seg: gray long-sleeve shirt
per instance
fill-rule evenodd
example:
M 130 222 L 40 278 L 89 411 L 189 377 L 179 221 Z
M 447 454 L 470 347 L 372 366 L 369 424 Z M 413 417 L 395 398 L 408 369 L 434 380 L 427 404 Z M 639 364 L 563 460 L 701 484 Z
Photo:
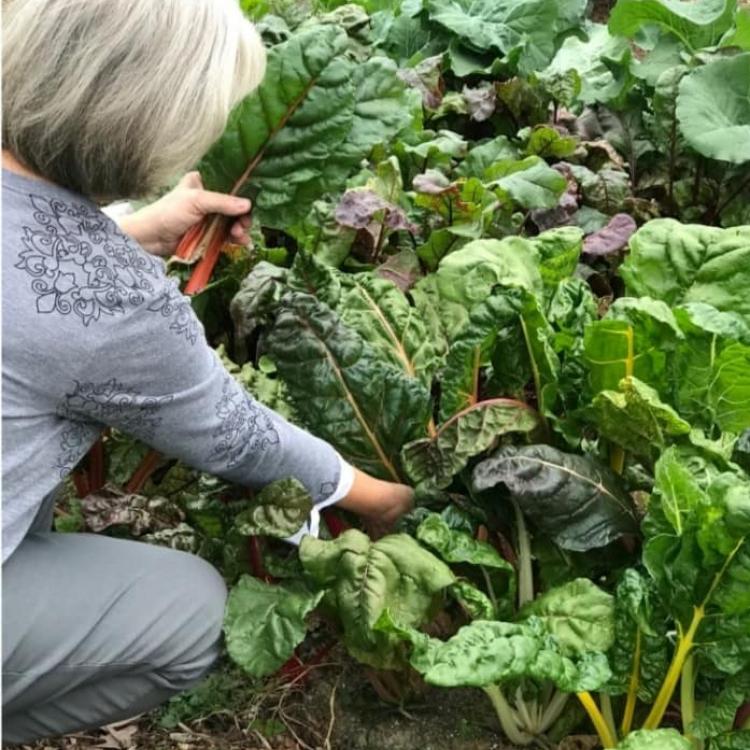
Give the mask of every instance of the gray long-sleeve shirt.
M 149 255 L 89 201 L 66 190 L 3 170 L 2 261 L 2 556 L 4 562 L 23 540 L 41 503 L 82 458 L 107 425 L 137 437 L 167 455 L 231 481 L 256 488 L 280 478 L 295 476 L 307 487 L 319 507 L 341 499 L 351 484 L 351 469 L 328 444 L 295 427 L 256 401 L 229 375 L 205 339 L 203 328 L 173 280 L 166 277 L 162 260 Z

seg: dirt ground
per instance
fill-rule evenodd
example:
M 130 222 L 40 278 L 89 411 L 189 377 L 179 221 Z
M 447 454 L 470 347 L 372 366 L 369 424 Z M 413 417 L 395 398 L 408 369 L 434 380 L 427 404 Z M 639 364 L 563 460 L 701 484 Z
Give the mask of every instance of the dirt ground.
M 23 747 L 23 750 L 520 750 L 504 742 L 498 729 L 496 718 L 489 702 L 479 690 L 429 690 L 405 701 L 403 707 L 381 701 L 360 667 L 349 659 L 342 653 L 333 653 L 328 663 L 315 668 L 304 682 L 288 685 L 270 683 L 251 685 L 245 676 L 226 666 L 200 688 L 174 701 L 159 711 L 94 732 L 80 734 Z M 597 743 L 593 737 L 568 738 L 557 750 L 595 750 Z

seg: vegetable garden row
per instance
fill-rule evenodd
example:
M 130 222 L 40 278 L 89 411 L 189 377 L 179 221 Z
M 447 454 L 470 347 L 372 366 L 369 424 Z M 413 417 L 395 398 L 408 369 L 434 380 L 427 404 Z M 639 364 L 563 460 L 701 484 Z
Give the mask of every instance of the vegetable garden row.
M 254 249 L 224 248 L 225 226 L 216 218 L 186 237 L 175 264 L 211 339 L 236 377 L 259 399 L 333 444 L 349 462 L 377 476 L 414 485 L 418 504 L 395 532 L 374 541 L 333 513 L 321 539 L 306 537 L 297 552 L 276 541 L 298 530 L 312 502 L 294 479 L 277 482 L 255 496 L 152 454 L 122 434 L 106 439 L 108 510 L 95 494 L 80 502 L 90 528 L 115 528 L 199 552 L 218 564 L 233 585 L 225 621 L 229 656 L 256 678 L 289 666 L 313 610 L 322 612 L 353 658 L 370 667 L 379 689 L 403 701 L 416 673 L 429 685 L 482 689 L 497 712 L 498 728 L 513 744 L 542 746 L 588 723 L 605 747 L 626 750 L 742 750 L 750 747 L 746 701 L 750 699 L 750 161 L 750 9 L 732 0 L 618 0 L 606 26 L 587 20 L 586 0 L 371 0 L 340 6 L 245 2 L 270 48 L 264 84 L 237 108 L 224 135 L 199 165 L 206 186 L 252 197 Z

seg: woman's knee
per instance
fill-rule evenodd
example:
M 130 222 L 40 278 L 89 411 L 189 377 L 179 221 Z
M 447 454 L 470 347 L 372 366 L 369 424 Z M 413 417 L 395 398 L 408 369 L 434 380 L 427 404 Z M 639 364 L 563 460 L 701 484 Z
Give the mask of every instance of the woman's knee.
M 227 594 L 225 582 L 216 569 L 201 558 L 183 553 L 174 553 L 166 572 L 171 590 L 169 611 L 167 615 L 172 620 L 171 633 L 167 646 L 168 658 L 159 671 L 175 689 L 182 690 L 200 680 L 214 665 L 220 654 L 222 628 Z

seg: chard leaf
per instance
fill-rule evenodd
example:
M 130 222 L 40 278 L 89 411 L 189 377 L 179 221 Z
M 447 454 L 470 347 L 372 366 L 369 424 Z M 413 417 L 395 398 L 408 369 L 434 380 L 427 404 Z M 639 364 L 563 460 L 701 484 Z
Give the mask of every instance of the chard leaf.
M 548 166 L 544 160 L 537 156 L 530 156 L 518 161 L 500 161 L 485 169 L 485 175 L 489 185 L 495 192 L 525 209 L 548 209 L 556 206 L 560 197 L 565 191 L 567 183 L 563 175 Z
M 605 227 L 587 236 L 584 241 L 583 252 L 590 256 L 608 256 L 619 252 L 626 247 L 630 238 L 637 228 L 636 223 L 629 214 L 615 214 Z
M 247 536 L 262 535 L 284 538 L 292 536 L 303 526 L 313 508 L 313 502 L 305 487 L 296 479 L 290 478 L 276 481 L 265 487 L 256 497 L 252 507 L 238 514 L 235 522 L 240 533 Z
M 610 676 L 605 656 L 589 651 L 576 660 L 563 655 L 540 621 L 534 618 L 524 623 L 477 620 L 459 630 L 457 634 L 445 642 L 435 639 L 398 623 L 390 612 L 385 611 L 375 627 L 412 643 L 410 663 L 424 678 L 426 682 L 443 687 L 475 686 L 482 687 L 509 682 L 524 677 L 550 681 L 566 692 L 598 689 Z
M 325 541 L 306 536 L 300 545 L 300 558 L 307 575 L 319 586 L 329 590 L 329 599 L 334 606 L 342 624 L 344 641 L 352 654 L 359 660 L 379 668 L 392 668 L 400 663 L 395 647 L 399 639 L 372 628 L 386 608 L 407 627 L 416 627 L 424 623 L 432 611 L 437 595 L 455 582 L 455 577 L 448 567 L 409 536 L 402 534 L 386 536 L 375 542 L 359 531 L 349 529 L 335 540 Z
M 249 674 L 255 677 L 264 677 L 277 671 L 291 656 L 306 634 L 305 618 L 317 606 L 324 593 L 311 591 L 299 582 L 288 582 L 277 585 L 267 584 L 254 577 L 245 575 L 235 584 L 229 595 L 225 617 L 224 628 L 227 647 L 230 657 Z
M 580 578 L 549 590 L 522 608 L 518 618 L 523 621 L 531 617 L 537 617 L 555 638 L 563 654 L 570 657 L 578 656 L 590 651 L 605 652 L 612 647 L 614 639 L 614 598 L 586 578 Z
M 406 376 L 419 380 L 427 388 L 431 386 L 432 377 L 440 363 L 424 323 L 417 309 L 411 306 L 406 296 L 391 282 L 366 274 L 347 275 L 341 278 L 344 289 L 338 308 L 343 322 L 359 333 L 364 339 L 374 347 L 386 362 L 403 371 Z
M 718 693 L 710 696 L 687 729 L 691 735 L 701 739 L 705 739 L 718 736 L 729 732 L 733 726 L 738 707 L 750 698 L 750 673 L 736 675 L 726 680 Z
M 456 170 L 458 176 L 485 178 L 487 170 L 494 164 L 501 161 L 515 160 L 518 155 L 517 149 L 506 136 L 498 136 L 492 140 L 473 146 Z
M 590 386 L 594 393 L 604 390 L 617 390 L 622 379 L 633 376 L 654 388 L 665 390 L 667 385 L 665 376 L 668 370 L 669 356 L 683 335 L 671 310 L 662 302 L 645 297 L 640 299 L 630 298 L 619 298 L 611 307 L 606 318 L 592 323 L 586 328 L 584 336 L 584 355 L 588 369 Z
M 483 301 L 475 305 L 470 312 L 468 321 L 451 342 L 441 377 L 440 414 L 441 420 L 446 421 L 456 414 L 477 404 L 480 400 L 480 389 L 482 369 L 488 365 L 498 337 L 499 329 L 510 324 L 515 324 L 518 318 L 519 296 L 515 290 L 500 290 Z
M 697 0 L 688 4 L 677 0 L 619 0 L 609 18 L 609 29 L 614 34 L 632 37 L 646 25 L 653 24 L 678 37 L 689 49 L 694 50 L 714 44 L 731 26 L 736 4 L 735 0 Z
M 618 391 L 602 391 L 593 398 L 591 413 L 600 433 L 609 440 L 638 455 L 650 456 L 654 448 L 662 450 L 666 447 L 671 437 L 690 434 L 691 426 L 672 407 L 661 401 L 657 391 L 636 378 L 624 378 L 620 383 Z
M 318 436 L 329 441 L 351 462 L 372 474 L 397 481 L 401 475 L 397 460 L 401 445 L 424 434 L 428 418 L 429 393 L 420 382 L 382 360 L 375 348 L 341 322 L 332 310 L 311 296 L 292 292 L 285 296 L 273 326 L 265 339 L 268 350 L 286 384 L 299 416 Z M 311 378 L 316 388 L 311 391 Z
M 681 80 L 676 110 L 681 130 L 690 146 L 703 156 L 739 164 L 750 161 L 750 98 L 746 95 L 750 77 L 750 53 L 733 57 L 715 60 L 691 72 Z
M 433 549 L 448 563 L 467 563 L 500 570 L 513 578 L 514 570 L 512 565 L 499 555 L 495 548 L 489 544 L 473 538 L 470 534 L 459 530 L 451 529 L 445 521 L 439 514 L 431 513 L 418 527 L 416 536 L 419 541 Z
M 657 219 L 646 224 L 631 237 L 629 255 L 620 270 L 629 294 L 636 296 L 650 296 L 672 306 L 682 303 L 696 302 L 711 305 L 721 311 L 733 312 L 750 324 L 750 297 L 745 293 L 750 284 L 750 227 L 738 227 L 726 229 L 697 225 L 684 225 L 671 219 Z
M 305 29 L 269 50 L 266 75 L 261 85 L 234 110 L 224 134 L 214 145 L 199 165 L 206 187 L 213 190 L 239 193 L 253 198 L 255 218 L 265 226 L 283 228 L 306 215 L 313 202 L 325 193 L 342 188 L 351 169 L 377 144 L 388 140 L 409 123 L 413 107 L 403 84 L 397 76 L 395 64 L 384 58 L 372 58 L 359 65 L 345 56 L 347 35 L 334 25 L 317 25 Z
M 449 302 L 458 303 L 468 312 L 476 303 L 485 301 L 496 285 L 511 288 L 522 288 L 541 296 L 542 282 L 536 259 L 536 254 L 533 244 L 521 238 L 511 237 L 502 240 L 476 240 L 443 258 L 436 273 L 436 283 L 441 298 Z
M 732 314 L 719 312 L 706 305 L 691 304 L 674 312 L 685 335 L 678 346 L 674 363 L 675 381 L 675 403 L 682 414 L 710 430 L 717 427 L 725 431 L 739 432 L 750 425 L 750 329 Z
M 524 403 L 508 399 L 493 399 L 479 402 L 458 413 L 439 427 L 434 437 L 415 441 L 406 445 L 402 453 L 402 461 L 407 474 L 414 483 L 428 482 L 438 488 L 448 487 L 456 474 L 466 466 L 470 458 L 480 454 L 494 445 L 501 436 L 512 432 L 531 433 L 540 426 L 539 415 Z
M 623 741 L 618 744 L 616 750 L 692 750 L 693 746 L 691 742 L 673 729 L 659 729 L 655 730 L 639 730 L 631 732 Z
M 479 463 L 473 471 L 473 488 L 480 491 L 501 485 L 518 504 L 524 514 L 530 518 L 539 529 L 561 547 L 575 551 L 586 551 L 593 548 L 605 546 L 621 536 L 635 532 L 636 525 L 630 501 L 611 471 L 590 457 L 564 453 L 546 444 L 520 447 L 507 446 L 499 450 L 494 456 Z
M 458 580 L 451 586 L 450 591 L 453 596 L 472 619 L 492 619 L 496 614 L 492 601 L 481 591 L 467 581 L 462 580 Z

